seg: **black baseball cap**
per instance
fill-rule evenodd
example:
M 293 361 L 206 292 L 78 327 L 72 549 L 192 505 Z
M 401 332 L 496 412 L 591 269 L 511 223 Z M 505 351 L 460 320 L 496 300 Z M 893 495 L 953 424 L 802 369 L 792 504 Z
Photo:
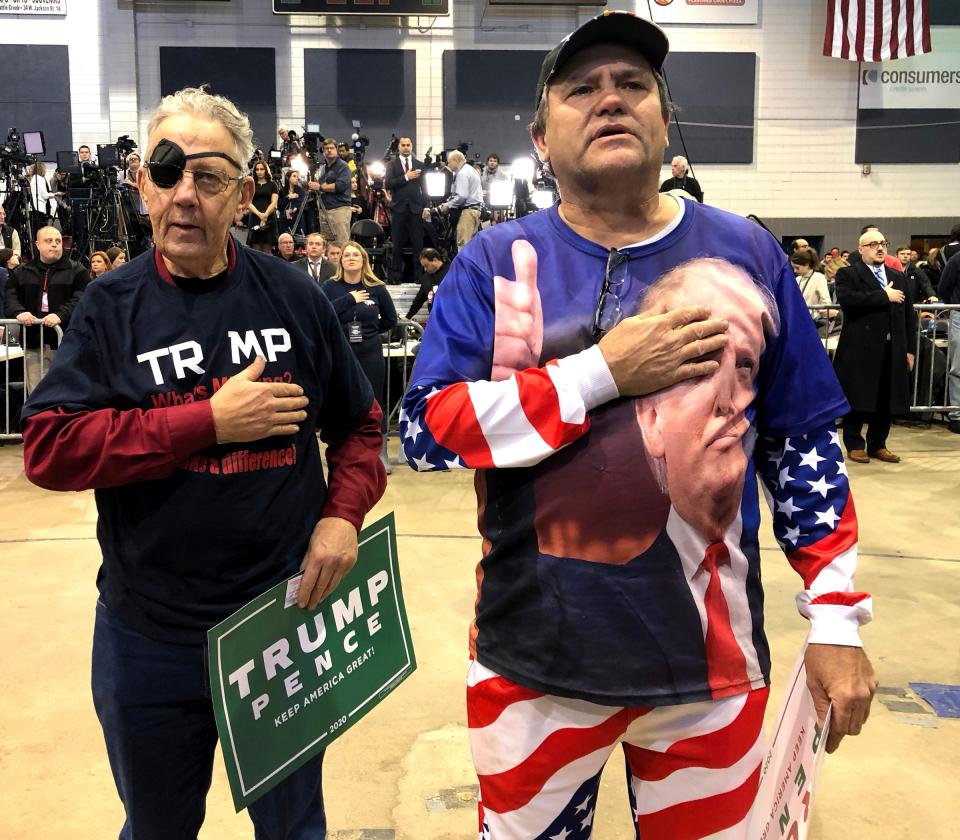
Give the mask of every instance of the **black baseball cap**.
M 582 25 L 563 39 L 544 59 L 537 84 L 535 108 L 539 106 L 545 87 L 570 59 L 581 50 L 598 44 L 613 43 L 626 45 L 639 51 L 657 72 L 661 72 L 663 63 L 669 51 L 669 41 L 662 29 L 652 22 L 628 12 L 607 10 Z

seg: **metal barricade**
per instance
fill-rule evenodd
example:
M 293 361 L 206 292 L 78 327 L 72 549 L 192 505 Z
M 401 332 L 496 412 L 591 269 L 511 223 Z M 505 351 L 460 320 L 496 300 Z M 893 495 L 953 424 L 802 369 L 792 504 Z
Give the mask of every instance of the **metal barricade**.
M 925 303 L 913 305 L 917 319 L 917 333 L 914 351 L 915 360 L 912 376 L 912 388 L 911 411 L 918 413 L 945 413 L 949 411 L 960 411 L 960 332 L 960 304 Z M 955 381 L 952 395 L 950 385 L 950 371 L 952 366 L 955 370 Z
M 823 345 L 831 359 L 836 349 L 842 322 L 842 313 L 838 304 L 808 304 L 807 307 L 814 322 Z
M 28 330 L 39 329 L 38 380 L 45 374 L 47 363 L 46 355 L 43 349 L 46 345 L 46 331 L 52 329 L 56 337 L 56 348 L 62 341 L 63 333 L 60 327 L 45 327 L 39 319 L 30 325 L 25 325 L 14 319 L 0 319 L 0 329 L 3 335 L 0 345 L 0 363 L 3 367 L 0 379 L 3 389 L 3 404 L 0 419 L 0 441 L 22 441 L 19 431 L 19 411 L 35 384 L 27 374 L 33 351 L 28 348 L 26 340 Z
M 398 417 L 403 398 L 406 392 L 415 359 L 424 331 L 423 325 L 411 320 L 401 319 L 398 324 L 390 333 L 383 346 L 383 353 L 386 365 L 386 405 L 388 431 Z M 399 368 L 395 374 L 394 368 Z
M 916 341 L 912 350 L 915 360 L 911 378 L 911 413 L 944 413 L 960 410 L 960 347 L 960 304 L 924 303 L 912 306 L 918 323 Z M 821 342 L 830 357 L 834 355 L 842 328 L 842 314 L 838 304 L 808 304 L 807 307 L 817 327 Z M 955 370 L 954 394 L 950 393 L 950 371 L 952 365 Z M 950 329 L 951 317 L 955 326 Z

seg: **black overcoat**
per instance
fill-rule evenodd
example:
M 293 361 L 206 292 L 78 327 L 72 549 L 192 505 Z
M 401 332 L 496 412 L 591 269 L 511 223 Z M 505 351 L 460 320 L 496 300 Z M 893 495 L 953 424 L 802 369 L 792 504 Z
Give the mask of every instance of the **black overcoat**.
M 911 381 L 908 369 L 907 353 L 915 353 L 917 323 L 906 275 L 888 267 L 884 268 L 888 283 L 905 294 L 905 301 L 900 304 L 892 303 L 871 270 L 862 261 L 838 271 L 836 277 L 837 298 L 844 314 L 844 322 L 834 359 L 836 373 L 853 411 L 871 413 L 885 407 L 876 405 L 880 388 L 884 355 L 888 334 L 890 338 L 891 360 L 889 372 L 889 413 L 894 414 L 907 414 L 911 401 Z

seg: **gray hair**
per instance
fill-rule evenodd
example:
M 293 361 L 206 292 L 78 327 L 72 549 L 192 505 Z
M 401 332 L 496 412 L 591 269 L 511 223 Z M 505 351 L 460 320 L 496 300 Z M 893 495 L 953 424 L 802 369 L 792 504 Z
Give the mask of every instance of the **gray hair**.
M 459 150 L 454 150 L 448 153 L 447 158 L 448 163 L 454 162 L 459 163 L 464 163 L 466 160 L 466 156 Z
M 205 84 L 199 87 L 187 87 L 163 98 L 155 110 L 148 125 L 148 136 L 151 136 L 159 124 L 165 119 L 182 114 L 187 114 L 203 118 L 223 125 L 232 137 L 236 148 L 236 159 L 243 170 L 246 162 L 254 155 L 253 134 L 248 117 L 239 110 L 234 103 L 225 97 L 207 92 Z
M 689 171 L 689 164 L 687 159 L 684 156 L 678 155 L 672 159 L 671 164 L 675 162 L 679 162 L 682 166 L 685 174 Z

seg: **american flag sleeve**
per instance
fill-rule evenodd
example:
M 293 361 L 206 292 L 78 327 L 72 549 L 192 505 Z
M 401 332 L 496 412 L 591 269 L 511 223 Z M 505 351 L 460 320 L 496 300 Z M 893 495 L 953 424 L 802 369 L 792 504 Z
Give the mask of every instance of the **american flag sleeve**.
M 872 599 L 869 593 L 854 591 L 858 533 L 857 520 L 838 434 L 831 423 L 803 436 L 760 440 L 755 455 L 757 467 L 773 517 L 774 534 L 792 566 L 803 579 L 804 588 L 795 598 L 800 613 L 810 621 L 809 643 L 861 646 L 859 627 L 872 619 Z
M 571 356 L 547 362 L 544 366 L 518 371 L 505 380 L 446 381 L 442 378 L 418 379 L 416 373 L 400 410 L 400 430 L 403 452 L 409 464 L 419 471 L 458 468 L 523 467 L 538 463 L 586 433 L 590 426 L 588 410 L 619 395 L 600 349 L 595 346 Z

